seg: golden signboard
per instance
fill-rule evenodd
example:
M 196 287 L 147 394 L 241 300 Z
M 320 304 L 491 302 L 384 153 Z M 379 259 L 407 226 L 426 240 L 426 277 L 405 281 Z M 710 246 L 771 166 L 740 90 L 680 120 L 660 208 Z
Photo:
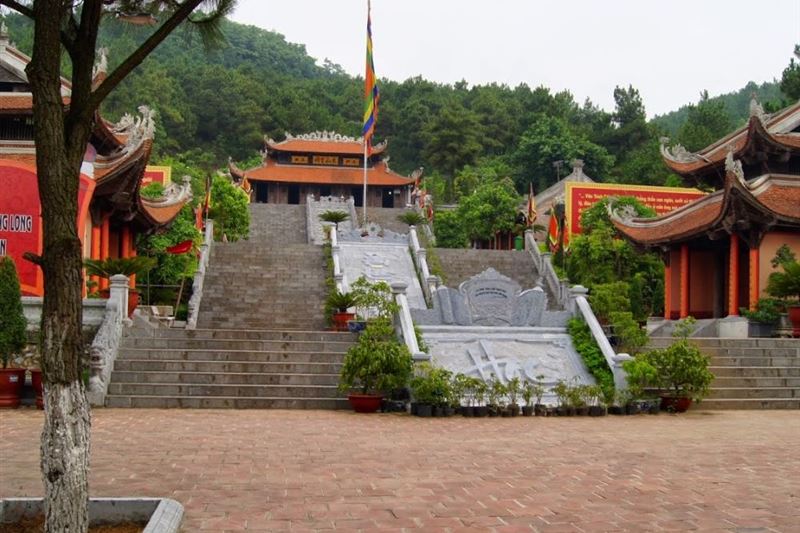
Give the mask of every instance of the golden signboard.
M 339 165 L 339 160 L 338 156 L 324 156 L 314 155 L 311 162 L 315 165 Z
M 343 158 L 342 163 L 343 161 L 343 165 L 348 166 L 360 166 L 361 162 L 362 161 L 358 158 Z
M 291 155 L 291 163 L 294 164 L 308 164 L 308 156 Z

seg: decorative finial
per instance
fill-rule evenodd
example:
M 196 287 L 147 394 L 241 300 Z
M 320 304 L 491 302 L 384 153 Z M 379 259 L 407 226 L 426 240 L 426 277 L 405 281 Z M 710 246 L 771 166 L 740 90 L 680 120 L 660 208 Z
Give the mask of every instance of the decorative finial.
M 584 161 L 581 159 L 575 159 L 571 161 L 572 166 L 574 171 L 582 172 L 582 170 L 584 167 Z
M 749 109 L 750 117 L 755 117 L 759 119 L 763 124 L 765 120 L 765 112 L 762 106 L 758 101 L 757 96 L 755 92 L 751 93 L 751 97 Z
M 97 52 L 97 57 L 96 62 L 93 69 L 93 77 L 95 77 L 99 74 L 106 74 L 108 67 L 108 55 L 109 49 L 106 47 L 100 47 Z
M 8 29 L 6 24 L 4 20 L 0 23 L 0 39 L 1 41 L 5 41 L 7 42 L 9 38 Z
M 734 160 L 733 153 L 733 147 L 728 145 L 728 150 L 725 161 L 725 168 L 726 172 L 734 175 L 741 183 L 745 183 L 745 179 L 741 161 L 737 160 Z

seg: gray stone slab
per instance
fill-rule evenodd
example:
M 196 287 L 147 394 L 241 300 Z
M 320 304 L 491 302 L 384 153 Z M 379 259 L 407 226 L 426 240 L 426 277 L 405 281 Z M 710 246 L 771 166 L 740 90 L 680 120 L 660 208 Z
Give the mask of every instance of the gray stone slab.
M 407 242 L 403 243 L 363 242 L 340 242 L 342 269 L 344 275 L 343 284 L 345 290 L 363 274 L 371 282 L 384 281 L 390 284 L 394 282 L 407 283 L 407 295 L 410 308 L 415 309 L 423 309 L 427 307 L 424 297 L 409 251 Z
M 496 378 L 504 382 L 517 376 L 523 381 L 534 381 L 540 375 L 544 376 L 543 381 L 548 389 L 561 380 L 586 384 L 591 384 L 595 382 L 572 345 L 569 334 L 562 328 L 481 327 L 435 326 L 422 326 L 421 330 L 424 340 L 429 347 L 433 363 L 453 371 L 488 381 Z M 555 403 L 555 396 L 549 395 L 544 398 L 550 403 Z

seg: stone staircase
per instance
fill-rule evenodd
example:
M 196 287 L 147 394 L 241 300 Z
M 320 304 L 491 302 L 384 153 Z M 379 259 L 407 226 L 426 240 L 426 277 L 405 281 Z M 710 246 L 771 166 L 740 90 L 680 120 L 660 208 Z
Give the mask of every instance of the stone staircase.
M 380 225 L 383 229 L 387 229 L 397 233 L 408 233 L 408 226 L 396 218 L 410 209 L 402 208 L 383 208 L 367 207 L 367 216 L 370 222 Z M 358 217 L 361 217 L 362 212 L 362 208 L 358 206 L 357 211 Z
M 198 327 L 207 328 L 289 329 L 322 330 L 326 325 L 323 309 L 326 292 L 325 283 L 325 263 L 321 248 L 307 243 L 305 229 L 306 223 L 304 205 L 251 204 L 251 232 L 249 240 L 232 243 L 214 243 L 198 320 Z
M 710 370 L 716 377 L 711 386 L 711 394 L 699 405 L 707 409 L 800 409 L 800 340 L 786 339 L 743 339 L 691 338 L 711 360 Z M 670 344 L 673 340 L 665 337 L 651 338 L 651 346 L 661 348 Z
M 445 284 L 449 287 L 456 288 L 464 281 L 490 267 L 519 283 L 523 290 L 534 287 L 538 277 L 529 253 L 524 251 L 459 249 L 436 248 L 435 252 L 439 258 L 445 277 Z
M 205 329 L 189 330 L 160 328 L 135 331 L 124 339 L 112 376 L 106 401 L 107 407 L 174 408 L 290 408 L 327 409 L 346 408 L 348 403 L 337 391 L 338 375 L 345 352 L 353 342 L 352 334 L 315 331 L 282 331 L 233 329 Z
M 137 326 L 124 338 L 111 380 L 106 405 L 110 407 L 267 408 L 345 408 L 348 402 L 337 391 L 338 373 L 346 351 L 354 341 L 353 334 L 324 331 L 325 264 L 321 247 L 306 243 L 306 222 L 304 206 L 265 204 L 251 204 L 251 238 L 245 242 L 214 243 L 196 330 L 157 328 Z

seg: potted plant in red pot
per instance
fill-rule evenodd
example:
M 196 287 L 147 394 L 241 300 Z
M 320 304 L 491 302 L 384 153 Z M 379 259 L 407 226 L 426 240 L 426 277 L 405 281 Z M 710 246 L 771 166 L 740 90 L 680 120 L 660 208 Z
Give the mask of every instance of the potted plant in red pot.
M 141 277 L 157 265 L 157 259 L 146 256 L 136 256 L 125 258 L 108 258 L 103 260 L 85 259 L 84 264 L 87 276 L 96 276 L 110 280 L 113 275 L 124 275 L 129 278 L 134 275 Z M 129 289 L 128 310 L 128 316 L 131 316 L 138 304 L 138 292 L 133 288 Z M 108 293 L 105 289 L 99 293 L 104 297 L 108 298 Z
M 15 408 L 19 406 L 21 393 L 24 383 L 26 370 L 22 368 L 7 368 L 12 355 L 22 350 L 26 343 L 26 321 L 22 307 L 20 286 L 13 261 L 7 257 L 0 257 L 0 358 L 2 358 L 2 369 L 0 369 L 0 407 Z
M 708 394 L 710 385 L 714 378 L 709 369 L 709 358 L 688 340 L 694 325 L 694 319 L 690 317 L 678 322 L 673 335 L 678 339 L 665 349 L 655 349 L 637 355 L 634 360 L 626 362 L 623 366 L 628 374 L 628 383 L 632 390 L 637 391 L 652 389 L 658 389 L 661 396 L 661 409 L 672 412 L 685 412 L 694 401 L 699 401 Z
M 796 259 L 795 255 L 785 243 L 778 250 L 772 262 L 773 267 L 779 267 L 783 270 L 774 272 L 768 278 L 767 291 L 772 297 L 788 299 L 787 306 L 789 317 L 792 323 L 794 337 L 800 337 L 800 263 Z
M 328 297 L 326 304 L 330 310 L 333 326 L 336 331 L 348 331 L 348 321 L 354 319 L 356 315 L 347 310 L 356 304 L 356 299 L 352 293 L 348 292 L 341 292 L 335 289 Z
M 366 328 L 359 337 L 358 342 L 347 351 L 340 374 L 339 389 L 352 392 L 348 395 L 348 399 L 356 412 L 376 412 L 380 406 L 385 392 L 405 387 L 411 373 L 413 362 L 407 347 L 397 341 L 391 319 L 387 317 L 380 317 L 369 321 Z

